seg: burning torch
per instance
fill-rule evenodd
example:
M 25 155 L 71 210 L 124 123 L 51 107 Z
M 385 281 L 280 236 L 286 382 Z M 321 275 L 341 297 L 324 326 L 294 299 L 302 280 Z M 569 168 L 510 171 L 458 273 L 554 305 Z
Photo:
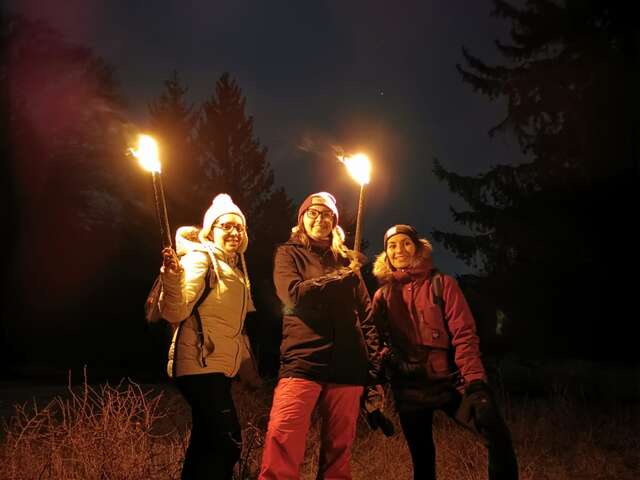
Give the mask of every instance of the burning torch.
M 171 234 L 161 176 L 161 165 L 159 159 L 158 147 L 154 139 L 150 136 L 141 134 L 138 138 L 138 145 L 137 149 L 130 149 L 131 153 L 137 158 L 141 166 L 152 174 L 152 179 L 156 212 L 159 224 L 163 248 L 172 246 Z
M 357 183 L 360 184 L 360 190 L 354 244 L 354 251 L 359 253 L 362 233 L 362 220 L 364 207 L 365 185 L 369 183 L 371 171 L 371 165 L 368 157 L 364 153 L 359 153 L 352 156 L 344 156 L 340 159 L 345 165 L 350 174 Z

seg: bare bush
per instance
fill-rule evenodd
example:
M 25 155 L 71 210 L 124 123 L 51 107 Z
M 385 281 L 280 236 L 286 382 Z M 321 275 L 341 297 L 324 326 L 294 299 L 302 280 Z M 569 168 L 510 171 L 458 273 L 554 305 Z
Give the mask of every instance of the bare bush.
M 5 425 L 0 447 L 0 479 L 178 479 L 189 435 L 189 408 L 177 391 L 169 387 L 162 393 L 153 393 L 132 382 L 124 382 L 114 387 L 104 385 L 94 389 L 85 383 L 80 389 L 69 388 L 67 397 L 58 397 L 41 409 L 35 403 L 17 407 L 15 416 Z M 637 403 L 617 404 L 595 404 L 570 395 L 561 388 L 556 388 L 549 398 L 511 400 L 507 394 L 498 395 L 516 446 L 522 480 L 629 480 L 637 478 L 640 468 L 640 440 Z M 386 439 L 379 431 L 371 431 L 360 418 L 357 437 L 353 447 L 352 468 L 353 479 L 412 479 L 410 455 L 401 434 Z M 473 436 L 438 412 L 434 418 L 434 438 L 437 446 L 438 478 L 462 480 L 486 479 L 487 460 L 485 448 Z M 232 388 L 242 428 L 244 449 L 235 474 L 236 479 L 255 479 L 258 475 L 273 388 L 272 383 L 249 391 L 235 381 Z M 305 460 L 301 468 L 301 479 L 312 479 L 316 477 L 319 451 L 319 423 L 316 413 L 307 440 Z M 398 418 L 393 412 L 392 399 L 388 411 L 398 433 L 400 429 Z
M 4 438 L 0 447 L 0 477 L 7 479 L 68 479 L 72 480 L 109 479 L 144 479 L 176 478 L 183 455 L 183 440 L 173 432 L 159 433 L 156 427 L 166 414 L 159 407 L 163 394 L 152 395 L 133 382 L 123 383 L 114 387 L 104 384 L 95 390 L 85 382 L 79 391 L 70 387 L 65 398 L 57 397 L 42 409 L 35 403 L 16 407 L 16 413 L 5 426 Z

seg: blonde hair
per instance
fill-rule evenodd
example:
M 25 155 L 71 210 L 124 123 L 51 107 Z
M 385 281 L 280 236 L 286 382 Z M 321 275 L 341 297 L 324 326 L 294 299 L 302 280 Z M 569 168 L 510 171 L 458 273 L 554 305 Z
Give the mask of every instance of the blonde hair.
M 335 258 L 341 257 L 345 258 L 349 258 L 348 249 L 344 243 L 345 237 L 344 230 L 337 223 L 331 232 L 331 250 Z M 297 225 L 292 228 L 290 239 L 297 240 L 306 248 L 310 248 L 311 240 L 305 229 L 303 221 L 303 216 L 301 216 Z

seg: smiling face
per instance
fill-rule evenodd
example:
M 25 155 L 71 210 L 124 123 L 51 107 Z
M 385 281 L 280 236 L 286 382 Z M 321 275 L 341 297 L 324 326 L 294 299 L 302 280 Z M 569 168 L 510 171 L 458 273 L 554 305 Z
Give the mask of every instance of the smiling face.
M 235 254 L 241 246 L 246 230 L 241 217 L 236 214 L 231 213 L 220 216 L 214 223 L 211 230 L 214 244 L 223 251 L 228 254 Z
M 404 234 L 395 234 L 387 240 L 386 254 L 392 266 L 396 269 L 402 269 L 410 267 L 412 264 L 417 250 L 416 246 L 408 235 Z
M 330 235 L 333 228 L 334 216 L 333 212 L 327 207 L 320 205 L 313 205 L 306 210 L 303 216 L 303 220 L 305 231 L 310 238 L 317 241 L 327 239 Z

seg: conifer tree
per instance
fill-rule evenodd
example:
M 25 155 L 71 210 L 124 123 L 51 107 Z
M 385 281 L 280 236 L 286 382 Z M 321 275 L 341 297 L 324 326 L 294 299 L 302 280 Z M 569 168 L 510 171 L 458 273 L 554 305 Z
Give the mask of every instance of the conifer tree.
M 253 117 L 245 114 L 246 101 L 237 82 L 230 77 L 228 73 L 224 73 L 217 82 L 213 96 L 204 103 L 201 116 L 196 127 L 196 142 L 199 159 L 208 183 L 208 196 L 215 192 L 228 192 L 246 215 L 251 231 L 251 239 L 260 241 L 254 248 L 271 247 L 273 242 L 285 240 L 293 217 L 293 208 L 283 189 L 274 189 L 274 174 L 267 160 L 267 150 L 253 135 Z
M 165 89 L 158 99 L 149 104 L 150 127 L 159 145 L 163 170 L 163 183 L 173 227 L 197 222 L 206 203 L 199 191 L 204 189 L 200 184 L 201 170 L 194 146 L 195 127 L 197 120 L 197 113 L 192 105 L 187 102 L 186 96 L 188 89 L 182 83 L 176 70 L 169 79 L 165 81 Z
M 215 194 L 222 192 L 230 194 L 246 216 L 249 229 L 250 246 L 247 255 L 255 302 L 260 320 L 249 324 L 249 330 L 259 328 L 259 333 L 253 332 L 252 340 L 260 339 L 254 345 L 262 358 L 264 368 L 271 371 L 277 367 L 281 314 L 272 283 L 272 258 L 276 244 L 286 240 L 294 220 L 294 208 L 283 188 L 275 188 L 273 171 L 267 159 L 267 150 L 254 135 L 254 118 L 246 114 L 246 101 L 237 82 L 224 72 L 216 83 L 214 94 L 204 103 L 195 128 L 194 145 L 201 170 L 202 178 L 197 187 L 197 193 L 204 199 L 202 204 L 205 209 Z
M 124 103 L 111 67 L 88 48 L 70 42 L 47 24 L 18 15 L 8 15 L 2 19 L 1 34 L 6 54 L 0 58 L 0 87 L 4 94 L 3 114 L 6 155 L 2 159 L 9 187 L 2 192 L 13 211 L 10 218 L 11 242 L 5 251 L 8 261 L 2 275 L 9 288 L 3 288 L 2 313 L 10 342 L 2 352 L 10 351 L 9 361 L 46 361 L 53 369 L 57 363 L 70 362 L 72 357 L 84 363 L 128 355 L 127 348 L 143 352 L 141 304 L 147 284 L 136 292 L 134 282 L 144 255 L 136 240 L 143 236 L 133 233 L 140 219 L 134 179 L 140 174 L 127 156 L 122 133 Z M 116 352 L 112 347 L 116 337 L 121 350 Z M 126 326 L 127 336 L 120 335 Z
M 253 138 L 253 118 L 245 113 L 246 102 L 236 81 L 230 78 L 229 73 L 224 73 L 217 82 L 214 95 L 204 103 L 200 120 L 197 126 L 197 139 L 198 151 L 205 173 L 211 184 L 230 194 L 249 218 L 255 218 L 270 195 L 273 187 L 273 173 L 266 160 L 267 148 L 260 145 L 260 141 Z
M 617 295 L 610 282 L 601 280 L 623 272 L 629 245 L 621 231 L 632 216 L 632 192 L 638 182 L 637 158 L 638 64 L 637 18 L 624 2 L 530 0 L 518 8 L 503 0 L 494 0 L 494 14 L 511 22 L 511 44 L 495 43 L 505 63 L 490 66 L 464 49 L 465 67 L 458 67 L 464 82 L 491 100 L 502 98 L 508 103 L 505 119 L 489 131 L 491 135 L 502 133 L 515 135 L 524 156 L 507 165 L 498 165 L 478 176 L 463 176 L 447 170 L 438 160 L 433 172 L 469 205 L 467 210 L 452 210 L 454 220 L 470 229 L 469 235 L 434 231 L 434 237 L 480 272 L 463 278 L 479 311 L 491 312 L 494 323 L 497 311 L 504 312 L 511 323 L 513 338 L 519 348 L 569 352 L 592 356 L 606 356 L 618 342 L 612 342 L 605 349 L 598 345 L 608 333 L 597 327 L 602 318 L 622 311 L 620 306 L 608 301 Z M 604 258 L 602 251 L 613 248 L 616 252 Z

